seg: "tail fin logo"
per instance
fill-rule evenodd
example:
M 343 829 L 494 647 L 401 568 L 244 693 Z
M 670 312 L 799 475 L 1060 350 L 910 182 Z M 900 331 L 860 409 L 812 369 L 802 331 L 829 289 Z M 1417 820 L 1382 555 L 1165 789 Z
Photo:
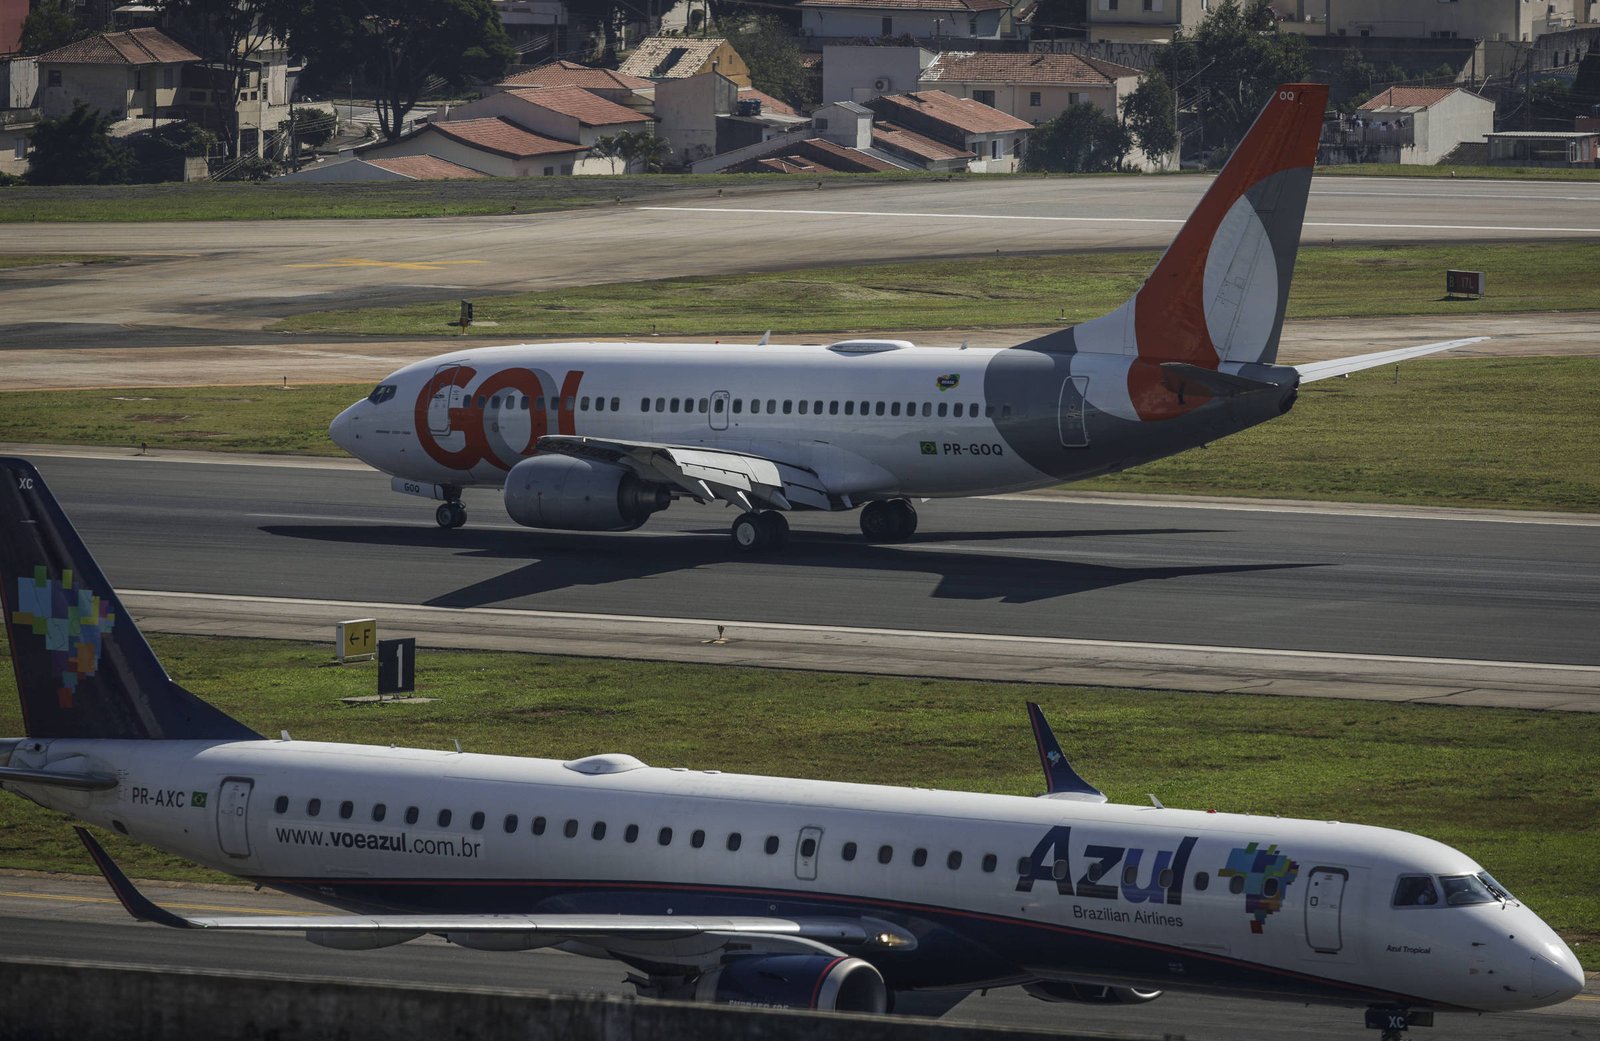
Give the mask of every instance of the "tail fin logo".
M 60 709 L 71 709 L 80 678 L 96 675 L 100 662 L 104 638 L 116 624 L 116 616 L 94 592 L 85 588 L 74 588 L 74 573 L 65 569 L 59 581 L 49 579 L 45 567 L 36 567 L 33 578 L 19 578 L 17 582 L 18 606 L 11 619 L 16 625 L 28 627 L 34 636 L 42 637 L 59 679 L 58 698 Z

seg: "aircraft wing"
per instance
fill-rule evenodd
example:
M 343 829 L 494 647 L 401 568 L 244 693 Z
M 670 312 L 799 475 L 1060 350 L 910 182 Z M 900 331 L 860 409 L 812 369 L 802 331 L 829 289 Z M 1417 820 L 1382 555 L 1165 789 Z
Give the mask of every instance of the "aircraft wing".
M 122 905 L 136 919 L 174 928 L 306 933 L 308 939 L 332 948 L 367 949 L 403 943 L 427 934 L 439 935 L 465 947 L 511 950 L 577 944 L 610 954 L 646 956 L 690 965 L 714 960 L 730 945 L 746 951 L 840 953 L 838 949 L 915 949 L 916 937 L 898 926 L 874 918 L 827 917 L 805 918 L 671 915 L 547 914 L 337 914 L 247 915 L 187 917 L 162 908 L 139 891 L 86 829 L 74 829 Z
M 1420 357 L 1483 341 L 1489 337 L 1471 337 L 1367 354 L 1296 366 L 1302 384 Z
M 788 510 L 800 507 L 828 510 L 833 508 L 823 481 L 814 471 L 751 454 L 711 448 L 640 442 L 627 442 L 568 435 L 549 435 L 539 438 L 536 451 L 606 461 L 633 470 L 640 478 L 676 487 L 699 501 L 722 500 L 749 510 L 767 507 Z

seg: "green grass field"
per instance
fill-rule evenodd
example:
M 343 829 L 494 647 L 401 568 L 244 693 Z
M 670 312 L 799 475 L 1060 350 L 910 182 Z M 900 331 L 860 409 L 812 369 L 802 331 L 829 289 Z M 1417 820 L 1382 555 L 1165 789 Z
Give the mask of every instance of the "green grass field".
M 1308 385 L 1291 414 L 1217 443 L 1111 477 L 1071 486 L 1089 490 L 1589 511 L 1600 511 L 1600 424 L 1595 424 L 1591 388 L 1600 382 L 1600 358 L 1429 360 L 1362 374 Z M 276 387 L 175 388 L 16 392 L 0 394 L 0 441 L 135 446 L 145 442 L 151 448 L 340 455 L 326 436 L 327 422 L 340 410 L 369 391 L 368 385 L 313 385 L 282 390 Z
M 1159 258 L 1158 252 L 1100 252 L 1085 254 L 985 257 L 931 262 L 820 267 L 736 276 L 701 276 L 475 298 L 477 320 L 496 323 L 469 328 L 469 335 L 494 339 L 522 336 L 650 335 L 756 336 L 768 329 L 784 334 L 1053 325 L 1079 322 L 1109 312 L 1136 290 Z M 1592 243 L 1554 242 L 1534 244 L 1303 248 L 1289 302 L 1290 318 L 1356 317 L 1423 314 L 1465 314 L 1600 309 L 1600 281 L 1592 276 L 1596 247 Z M 313 312 L 285 319 L 271 327 L 280 332 L 442 335 L 452 331 L 458 308 L 454 300 L 401 306 Z M 1444 270 L 1462 267 L 1485 272 L 1488 295 L 1482 300 L 1445 299 Z
M 1317 176 L 1398 177 L 1441 179 L 1468 179 L 1554 181 L 1600 181 L 1600 169 L 1593 168 L 1535 167 L 1515 167 L 1461 164 L 1427 165 L 1373 164 L 1346 164 L 1334 166 L 1318 166 Z
M 419 656 L 419 692 L 440 699 L 428 705 L 345 707 L 337 699 L 373 690 L 372 664 L 330 667 L 328 649 L 290 643 L 155 636 L 152 642 L 174 678 L 266 734 L 288 729 L 295 738 L 447 748 L 457 737 L 469 751 L 565 758 L 621 750 L 658 765 L 1032 795 L 1041 787 L 1023 701 L 1043 704 L 1080 771 L 1116 801 L 1142 803 L 1152 791 L 1168 806 L 1355 821 L 1419 832 L 1466 850 L 1524 898 L 1574 944 L 1591 969 L 1600 967 L 1600 886 L 1592 869 L 1599 858 L 1600 716 L 1340 701 L 961 682 L 486 653 L 425 651 Z M 61 816 L 0 794 L 0 866 L 90 873 L 91 867 Z M 174 858 L 117 839 L 113 851 L 137 877 L 189 878 L 197 872 Z M 18 735 L 21 725 L 9 664 L 0 661 L 0 735 Z

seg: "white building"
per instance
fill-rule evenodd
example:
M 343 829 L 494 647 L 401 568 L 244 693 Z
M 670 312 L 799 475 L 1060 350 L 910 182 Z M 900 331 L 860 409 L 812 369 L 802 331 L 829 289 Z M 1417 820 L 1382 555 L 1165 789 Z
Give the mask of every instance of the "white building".
M 825 39 L 887 38 L 907 36 L 920 41 L 945 41 L 967 39 L 1008 39 L 1016 36 L 1011 0 L 833 0 L 800 0 L 796 5 L 802 12 L 802 35 Z
M 1464 143 L 1478 144 L 1493 131 L 1494 103 L 1463 88 L 1398 86 L 1387 89 L 1363 104 L 1353 117 L 1325 125 L 1318 160 L 1326 166 L 1357 162 L 1381 162 L 1414 165 L 1435 165 Z
M 823 64 L 822 102 L 850 101 L 860 103 L 883 94 L 913 89 L 921 81 L 923 72 L 935 59 L 936 53 L 919 46 L 875 46 L 840 44 L 828 44 L 823 47 Z

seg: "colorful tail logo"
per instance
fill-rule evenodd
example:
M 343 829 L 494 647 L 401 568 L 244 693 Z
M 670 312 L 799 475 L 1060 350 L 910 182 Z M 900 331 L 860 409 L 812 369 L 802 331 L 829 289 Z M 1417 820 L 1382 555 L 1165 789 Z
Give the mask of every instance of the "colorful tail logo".
M 73 589 L 74 577 L 72 570 L 64 570 L 60 582 L 48 579 L 45 567 L 36 567 L 33 579 L 18 578 L 18 608 L 12 617 L 15 624 L 29 627 L 33 635 L 42 637 L 59 677 L 58 702 L 61 709 L 71 709 L 80 677 L 93 676 L 98 668 L 105 636 L 116 623 L 116 614 L 104 608 L 101 598 L 88 589 Z

